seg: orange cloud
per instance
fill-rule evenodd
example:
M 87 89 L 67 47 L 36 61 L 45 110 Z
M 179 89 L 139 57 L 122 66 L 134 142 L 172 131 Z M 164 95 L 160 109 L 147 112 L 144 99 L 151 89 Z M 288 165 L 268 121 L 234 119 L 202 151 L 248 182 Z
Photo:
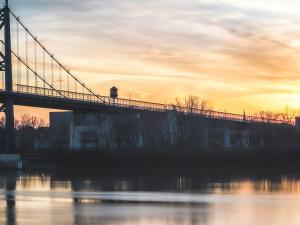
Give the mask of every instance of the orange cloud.
M 17 0 L 14 6 L 23 16 L 24 21 L 55 53 L 65 64 L 87 84 L 101 94 L 107 94 L 112 85 L 119 86 L 121 97 L 163 102 L 171 102 L 174 98 L 191 94 L 207 97 L 217 109 L 240 113 L 244 110 L 255 111 L 262 109 L 278 110 L 288 105 L 299 107 L 300 68 L 298 63 L 300 52 L 300 34 L 298 27 L 300 17 L 296 9 L 300 8 L 300 3 L 292 0 L 270 0 L 261 5 L 261 1 L 231 0 L 220 1 L 212 0 L 171 1 L 167 0 L 140 1 L 132 2 L 118 0 L 110 1 L 92 1 L 89 5 L 77 0 L 71 3 L 57 4 L 60 0 L 55 0 L 46 3 L 41 0 L 32 0 L 37 8 L 26 11 L 23 1 Z M 39 61 L 38 67 L 42 67 Z

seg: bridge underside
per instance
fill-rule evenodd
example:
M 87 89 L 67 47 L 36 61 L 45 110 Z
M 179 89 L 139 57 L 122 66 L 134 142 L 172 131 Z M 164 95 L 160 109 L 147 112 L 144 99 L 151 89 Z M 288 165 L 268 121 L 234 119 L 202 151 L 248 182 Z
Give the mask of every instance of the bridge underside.
M 27 94 L 14 92 L 11 95 L 13 99 L 14 105 L 27 106 L 31 107 L 44 108 L 64 110 L 83 111 L 92 111 L 115 110 L 122 110 L 122 108 L 117 107 L 111 104 L 110 105 L 93 102 L 89 102 L 81 100 L 73 99 L 66 99 L 58 97 L 42 96 L 31 94 Z M 0 91 L 0 103 L 4 103 L 7 95 L 4 91 Z M 126 108 L 126 110 L 138 110 L 134 109 Z

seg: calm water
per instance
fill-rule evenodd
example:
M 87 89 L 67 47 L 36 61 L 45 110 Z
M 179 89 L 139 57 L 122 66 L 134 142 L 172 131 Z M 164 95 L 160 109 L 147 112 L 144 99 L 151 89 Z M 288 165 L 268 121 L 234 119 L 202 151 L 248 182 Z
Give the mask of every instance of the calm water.
M 187 173 L 162 171 L 153 173 L 138 171 L 101 171 L 92 173 L 86 172 L 56 172 L 0 173 L 0 224 L 37 225 L 47 225 L 51 224 L 60 225 L 102 224 L 125 225 L 160 225 L 171 224 L 190 225 L 194 224 L 217 225 L 259 225 L 300 224 L 300 177 L 297 173 L 289 174 L 267 172 L 258 169 L 250 172 L 233 170 L 213 172 L 209 170 L 200 170 Z

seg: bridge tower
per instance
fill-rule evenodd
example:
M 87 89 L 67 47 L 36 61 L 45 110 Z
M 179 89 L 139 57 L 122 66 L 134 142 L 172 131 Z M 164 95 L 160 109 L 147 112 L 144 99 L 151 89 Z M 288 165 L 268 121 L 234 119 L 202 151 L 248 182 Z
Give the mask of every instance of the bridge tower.
M 1 71 L 5 71 L 5 104 L 1 107 L 5 113 L 6 121 L 5 127 L 6 137 L 6 153 L 14 153 L 15 149 L 15 140 L 14 119 L 14 115 L 13 90 L 12 68 L 11 51 L 11 43 L 10 20 L 10 11 L 8 3 L 8 0 L 5 0 L 5 6 L 1 9 L 0 20 L 1 24 L 0 25 L 0 29 L 4 29 L 4 55 L 1 51 L 1 58 L 2 58 L 0 66 Z

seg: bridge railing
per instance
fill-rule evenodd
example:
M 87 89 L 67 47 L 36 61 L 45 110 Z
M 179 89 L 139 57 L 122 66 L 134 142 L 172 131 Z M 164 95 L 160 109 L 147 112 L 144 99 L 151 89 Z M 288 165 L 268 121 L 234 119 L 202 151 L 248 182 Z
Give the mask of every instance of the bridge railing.
M 181 107 L 177 106 L 136 100 L 126 99 L 119 98 L 113 99 L 107 96 L 96 96 L 92 94 L 74 92 L 70 91 L 60 90 L 55 90 L 48 88 L 39 87 L 31 86 L 16 84 L 16 91 L 20 93 L 30 94 L 44 96 L 52 97 L 61 98 L 86 102 L 90 102 L 97 103 L 119 108 L 133 109 L 154 111 L 158 112 L 173 111 L 180 113 L 194 115 L 200 115 L 203 117 L 220 119 L 227 120 L 250 122 L 270 123 L 277 124 L 294 124 L 294 122 L 290 121 L 270 119 L 259 117 L 253 116 L 249 116 L 238 114 L 223 112 L 216 111 L 212 110 L 207 110 L 195 108 Z
M 99 103 L 109 105 L 120 107 L 144 109 L 151 110 L 155 109 L 155 111 L 164 111 L 168 110 L 168 106 L 164 104 L 148 102 L 135 100 L 125 99 L 119 98 L 113 99 L 107 96 L 100 96 L 102 95 L 95 96 L 91 94 L 70 91 L 60 90 L 55 90 L 48 88 L 39 87 L 31 86 L 16 84 L 16 92 L 23 93 L 43 96 L 63 98 L 74 100 L 79 100 L 79 101 Z

